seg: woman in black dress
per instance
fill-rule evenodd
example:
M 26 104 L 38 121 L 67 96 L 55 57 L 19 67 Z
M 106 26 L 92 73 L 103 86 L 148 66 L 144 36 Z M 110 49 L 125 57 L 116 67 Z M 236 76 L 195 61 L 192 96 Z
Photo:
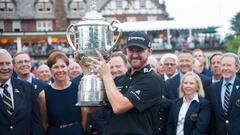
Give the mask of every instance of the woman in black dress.
M 45 130 L 47 135 L 83 135 L 86 121 L 86 113 L 79 107 L 75 105 L 77 102 L 77 96 L 78 86 L 70 81 L 68 75 L 68 64 L 69 64 L 67 56 L 61 52 L 54 52 L 48 57 L 47 64 L 51 70 L 53 76 L 55 80 L 52 84 L 45 88 L 39 95 L 39 100 L 41 115 L 43 126 Z

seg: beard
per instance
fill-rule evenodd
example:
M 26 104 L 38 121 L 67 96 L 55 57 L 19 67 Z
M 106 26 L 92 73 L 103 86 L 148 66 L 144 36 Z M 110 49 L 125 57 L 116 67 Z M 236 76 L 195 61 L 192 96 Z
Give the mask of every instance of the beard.
M 137 58 L 130 58 L 129 62 L 131 65 L 131 66 L 134 70 L 138 70 L 145 66 L 147 62 L 147 59 Z

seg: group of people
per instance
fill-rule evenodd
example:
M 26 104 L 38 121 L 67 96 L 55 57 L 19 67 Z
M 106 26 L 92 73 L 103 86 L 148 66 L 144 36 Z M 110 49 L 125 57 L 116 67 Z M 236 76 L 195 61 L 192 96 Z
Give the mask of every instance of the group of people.
M 125 47 L 125 51 L 112 52 L 109 60 L 104 59 L 100 51 L 96 50 L 97 57 L 88 57 L 83 61 L 79 60 L 78 53 L 74 53 L 77 61 L 70 63 L 65 53 L 60 51 L 51 52 L 45 64 L 38 67 L 36 78 L 31 72 L 31 56 L 26 52 L 19 52 L 11 56 L 9 52 L 4 49 L 0 49 L 0 134 L 7 135 L 194 135 L 239 135 L 240 131 L 238 127 L 240 120 L 240 90 L 239 92 L 240 81 L 238 74 L 240 63 L 239 58 L 236 54 L 230 53 L 219 53 L 213 54 L 210 58 L 210 65 L 207 69 L 206 57 L 200 49 L 196 49 L 192 52 L 184 50 L 177 56 L 174 54 L 166 54 L 162 56 L 159 63 L 152 55 L 151 42 L 147 34 L 143 32 L 133 32 L 128 36 Z M 81 87 L 80 81 L 83 76 L 90 73 L 89 66 L 99 75 L 104 83 L 106 104 L 97 108 L 76 106 L 78 87 Z

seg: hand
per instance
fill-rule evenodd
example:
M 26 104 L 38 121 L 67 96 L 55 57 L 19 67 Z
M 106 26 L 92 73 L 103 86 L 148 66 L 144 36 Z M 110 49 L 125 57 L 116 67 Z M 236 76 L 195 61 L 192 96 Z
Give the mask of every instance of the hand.
M 83 73 L 84 75 L 89 74 L 90 74 L 89 65 L 90 64 L 87 64 L 86 60 L 80 60 L 79 56 L 83 55 L 79 52 L 78 51 L 74 51 L 74 55 L 75 61 L 79 64 L 83 71 Z
M 87 64 L 88 64 L 93 68 L 94 72 L 100 73 L 98 74 L 101 76 L 102 76 L 106 75 L 111 74 L 110 71 L 110 69 L 108 65 L 102 55 L 97 49 L 96 52 L 98 57 L 97 58 L 93 58 L 91 57 L 87 58 Z

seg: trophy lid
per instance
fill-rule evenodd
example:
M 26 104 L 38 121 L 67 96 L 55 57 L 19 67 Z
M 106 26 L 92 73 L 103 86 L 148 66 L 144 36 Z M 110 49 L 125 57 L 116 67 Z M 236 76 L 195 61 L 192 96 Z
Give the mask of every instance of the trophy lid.
M 96 4 L 95 0 L 92 0 L 92 2 L 90 6 L 90 11 L 86 13 L 84 17 L 83 16 L 83 20 L 104 20 L 104 18 L 101 13 L 97 12 L 96 8 Z

